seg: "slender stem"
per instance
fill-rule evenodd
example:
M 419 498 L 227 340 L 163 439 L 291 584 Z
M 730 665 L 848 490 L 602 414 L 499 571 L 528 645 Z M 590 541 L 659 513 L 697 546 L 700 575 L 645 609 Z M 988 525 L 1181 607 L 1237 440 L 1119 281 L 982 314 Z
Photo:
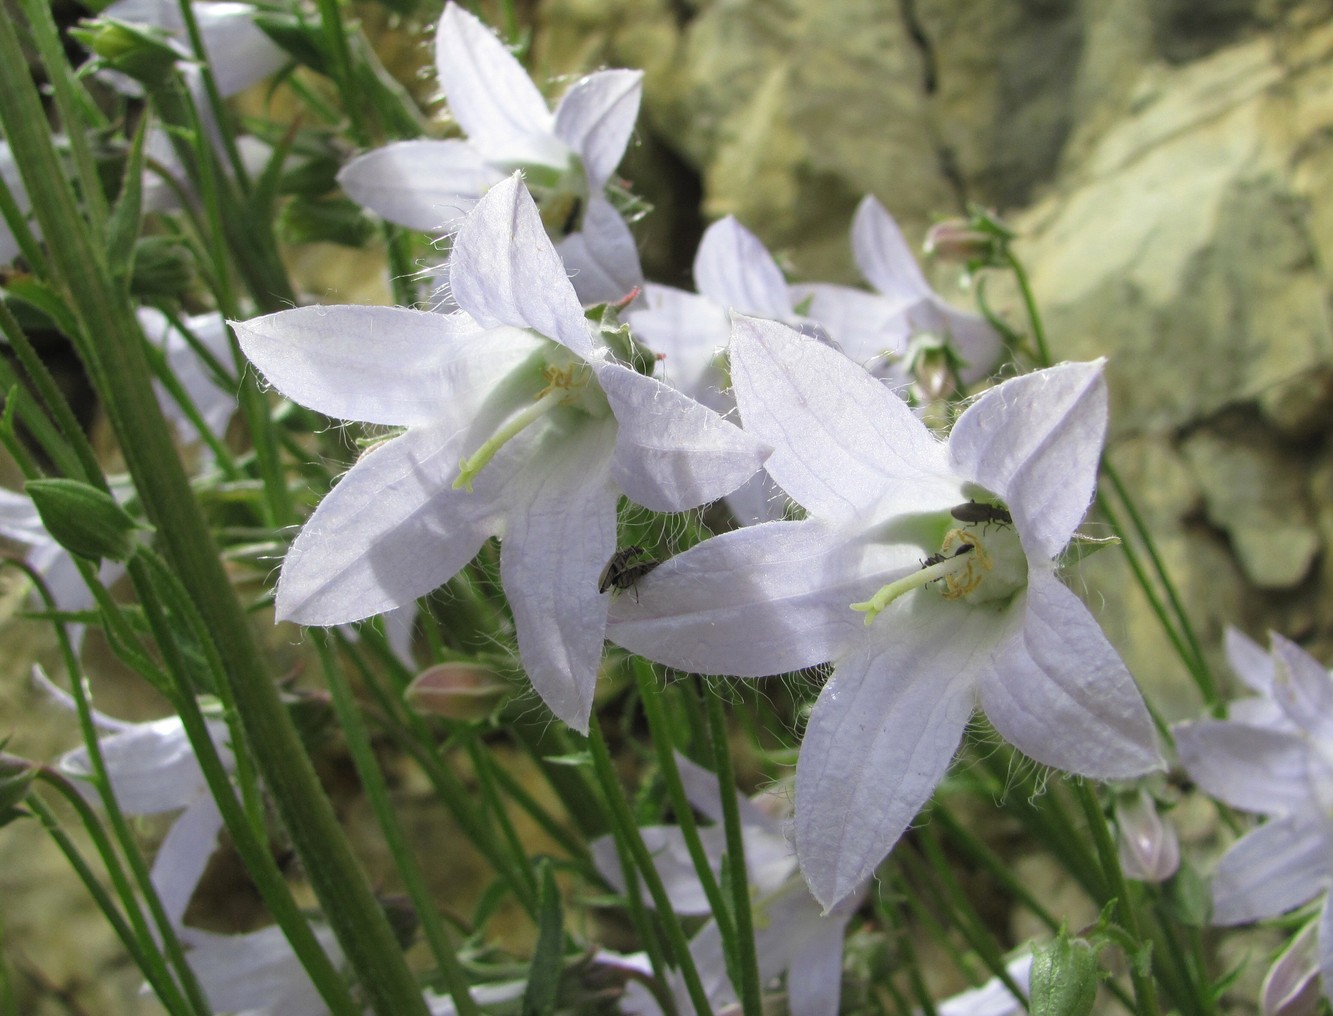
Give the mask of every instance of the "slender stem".
M 676 761 L 669 726 L 653 668 L 645 659 L 633 657 L 631 665 L 651 735 L 651 739 L 677 822 L 724 942 L 728 950 L 736 949 L 736 930 L 699 834 L 692 807 L 687 797 Z
M 226 647 L 224 664 L 246 737 L 313 887 L 372 1008 L 383 1016 L 426 1012 L 420 990 L 321 787 L 257 645 L 185 475 L 150 384 L 142 337 L 126 294 L 113 283 L 105 263 L 94 252 L 53 149 L 42 106 L 17 35 L 16 18 L 0 17 L 0 118 L 44 235 L 60 241 L 49 245 L 52 270 L 81 323 L 80 333 L 71 336 L 101 397 L 148 516 L 185 588 L 191 591 L 217 645 Z M 48 75 L 72 74 L 67 65 L 47 66 Z
M 1105 815 L 1088 780 L 1076 777 L 1072 782 L 1095 845 L 1108 886 L 1110 897 L 1115 899 L 1122 924 L 1141 950 L 1146 950 L 1148 946 L 1143 934 L 1134 900 L 1123 874 Z M 1139 1016 L 1158 1016 L 1160 1011 L 1154 979 L 1143 971 L 1139 957 L 1132 957 L 1129 966 Z
M 315 637 L 314 642 L 345 740 L 362 784 L 405 888 L 412 901 L 428 944 L 460 1016 L 478 1016 L 479 1012 L 469 992 L 469 985 L 454 948 L 434 907 L 422 869 L 405 836 L 374 754 L 369 736 L 345 676 L 325 637 Z
M 720 697 L 711 693 L 705 695 L 705 708 L 713 752 L 714 766 L 721 792 L 721 804 L 727 849 L 729 883 L 732 895 L 732 911 L 735 922 L 736 948 L 740 978 L 739 991 L 745 1016 L 762 1016 L 761 990 L 754 933 L 753 913 L 735 777 L 729 749 L 726 718 Z
M 675 959 L 679 965 L 692 1003 L 700 1014 L 713 1011 L 702 983 L 681 924 L 631 813 L 615 770 L 595 712 L 592 716 L 588 743 L 595 771 L 613 821 L 613 831 L 618 841 L 624 844 L 647 888 Z

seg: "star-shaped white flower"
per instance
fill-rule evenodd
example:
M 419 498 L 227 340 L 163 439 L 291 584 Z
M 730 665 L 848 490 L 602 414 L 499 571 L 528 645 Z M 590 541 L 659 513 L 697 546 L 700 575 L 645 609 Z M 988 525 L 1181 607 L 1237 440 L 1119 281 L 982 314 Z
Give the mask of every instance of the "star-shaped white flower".
M 293 400 L 330 416 L 405 429 L 400 435 L 371 448 L 323 500 L 287 553 L 277 590 L 277 617 L 312 625 L 337 625 L 389 610 L 434 590 L 470 561 L 489 536 L 502 538 L 501 577 L 515 620 L 519 651 L 533 686 L 559 719 L 586 732 L 611 596 L 598 592 L 599 574 L 616 549 L 616 503 L 620 493 L 651 510 L 680 511 L 708 502 L 733 489 L 759 468 L 767 452 L 757 440 L 698 403 L 636 370 L 606 345 L 586 317 L 518 174 L 487 192 L 460 228 L 449 265 L 450 288 L 461 310 L 448 315 L 381 307 L 314 307 L 285 311 L 235 326 L 244 352 L 274 387 Z
M 714 537 L 658 567 L 613 608 L 609 637 L 623 647 L 682 670 L 743 676 L 773 675 L 833 661 L 835 668 L 810 716 L 797 767 L 795 841 L 800 864 L 816 898 L 828 908 L 845 898 L 872 873 L 942 778 L 978 703 L 1002 736 L 1039 762 L 1098 778 L 1133 777 L 1161 764 L 1151 720 L 1132 678 L 1082 602 L 1060 583 L 1055 566 L 1091 500 L 1107 418 L 1102 363 L 1067 364 L 1012 380 L 984 394 L 959 418 L 947 443 L 940 442 L 884 384 L 830 348 L 773 322 L 737 317 L 731 345 L 732 377 L 743 426 L 775 449 L 765 469 L 809 514 L 803 521 L 767 523 Z
M 394 143 L 351 160 L 338 177 L 348 196 L 392 222 L 426 232 L 445 232 L 492 186 L 521 169 L 584 303 L 619 301 L 643 280 L 637 250 L 628 226 L 606 196 L 606 186 L 623 155 L 637 117 L 642 87 L 641 70 L 606 70 L 587 75 L 572 85 L 552 112 L 520 64 L 488 27 L 455 3 L 447 3 L 436 34 L 435 54 L 439 83 L 467 140 L 415 140 Z
M 856 893 L 830 916 L 825 916 L 798 875 L 796 858 L 780 817 L 785 802 L 772 793 L 748 799 L 738 795 L 748 881 L 754 906 L 755 947 L 760 979 L 765 984 L 786 972 L 788 1007 L 793 1016 L 834 1016 L 838 1013 L 845 928 L 865 892 Z M 652 826 L 639 829 L 677 915 L 708 915 L 712 910 L 679 826 Z M 714 823 L 698 830 L 715 878 L 720 879 L 725 844 L 720 786 L 715 775 L 678 754 L 677 764 L 688 800 L 695 810 Z M 690 951 L 706 993 L 716 1010 L 739 999 L 728 976 L 721 934 L 715 922 L 710 920 L 691 939 Z M 614 841 L 608 835 L 590 844 L 594 862 L 604 878 L 623 892 L 626 887 Z M 683 983 L 672 985 L 682 1012 L 691 1008 Z
M 959 379 L 968 386 L 986 377 L 997 363 L 1002 349 L 1001 337 L 983 317 L 955 309 L 937 295 L 929 285 L 892 215 L 870 194 L 861 201 L 852 223 L 851 240 L 856 262 L 866 280 L 878 291 L 875 295 L 837 285 L 799 284 L 792 287 L 794 299 L 808 304 L 807 313 L 824 323 L 847 352 L 877 374 L 897 379 L 905 378 L 903 359 L 913 338 L 928 334 L 947 344 L 963 363 Z
M 1202 789 L 1232 807 L 1269 818 L 1230 847 L 1213 874 L 1213 924 L 1243 924 L 1280 914 L 1323 896 L 1318 932 L 1318 961 L 1325 996 L 1333 999 L 1333 913 L 1326 896 L 1333 881 L 1333 674 L 1296 644 L 1273 633 L 1271 667 L 1262 666 L 1249 651 L 1253 643 L 1236 633 L 1228 635 L 1229 656 L 1250 685 L 1261 693 L 1258 707 L 1253 703 L 1236 710 L 1241 719 L 1193 721 L 1176 726 L 1173 730 L 1181 763 Z

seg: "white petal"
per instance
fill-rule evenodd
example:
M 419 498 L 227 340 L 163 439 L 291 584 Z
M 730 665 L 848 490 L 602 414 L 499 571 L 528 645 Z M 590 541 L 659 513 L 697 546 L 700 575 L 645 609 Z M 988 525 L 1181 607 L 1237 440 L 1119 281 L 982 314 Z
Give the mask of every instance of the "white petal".
M 1293 722 L 1313 737 L 1326 741 L 1333 741 L 1333 675 L 1318 661 L 1292 641 L 1275 632 L 1271 636 L 1274 667 L 1273 695 Z
M 671 903 L 671 908 L 676 914 L 703 915 L 711 913 L 711 906 L 692 860 L 681 829 L 676 826 L 646 826 L 638 829 Z M 621 893 L 626 892 L 626 884 L 613 837 L 605 836 L 593 841 L 590 847 L 596 868 L 608 882 Z M 715 878 L 719 877 L 722 854 L 725 850 L 725 830 L 720 826 L 709 826 L 698 830 L 706 855 Z M 652 903 L 644 891 L 645 905 L 652 907 Z
M 1209 794 L 1236 808 L 1262 814 L 1283 814 L 1300 812 L 1309 808 L 1311 803 L 1306 765 L 1310 750 L 1308 743 L 1295 733 L 1228 721 L 1203 720 L 1176 725 L 1173 730 L 1179 760 L 1193 780 Z
M 626 495 L 635 502 L 655 511 L 683 511 L 709 502 L 735 489 L 763 465 L 768 450 L 756 439 L 706 407 L 662 383 L 615 362 L 597 366 L 597 377 L 618 422 L 614 464 L 614 479 Z
M 460 140 L 412 140 L 393 143 L 368 152 L 349 161 L 338 174 L 338 183 L 352 200 L 372 210 L 388 221 L 413 229 L 431 233 L 445 232 L 468 212 L 489 188 L 504 178 L 503 172 L 485 160 L 474 147 Z
M 917 596 L 898 601 L 875 622 L 882 630 L 868 632 L 858 649 L 837 661 L 832 678 L 822 691 L 810 716 L 797 765 L 795 827 L 797 856 L 814 896 L 829 909 L 851 894 L 871 875 L 933 792 L 949 766 L 973 708 L 973 673 L 963 666 L 972 651 L 954 642 L 955 611 L 938 599 Z
M 854 217 L 852 228 L 852 247 L 857 264 L 868 281 L 885 296 L 895 299 L 907 300 L 929 296 L 931 291 L 911 251 L 894 219 L 874 197 L 868 195 L 861 202 Z
M 335 418 L 398 426 L 452 421 L 455 428 L 462 425 L 499 380 L 539 348 L 539 340 L 511 329 L 499 334 L 481 329 L 464 314 L 443 315 L 386 306 L 301 307 L 234 324 L 243 351 L 269 383 L 291 400 Z
M 138 724 L 98 741 L 113 791 L 122 810 L 131 815 L 157 814 L 186 807 L 207 790 L 196 756 L 179 718 L 172 716 L 160 720 Z M 92 774 L 92 766 L 86 748 L 79 748 L 62 756 L 58 764 L 61 771 L 75 778 L 86 778 Z M 220 748 L 225 764 L 230 766 L 230 753 Z M 225 737 L 224 733 L 216 731 L 217 737 Z
M 839 1013 L 843 950 L 847 917 L 819 916 L 817 904 L 807 895 L 804 911 L 806 934 L 791 956 L 787 974 L 788 1008 L 792 1016 L 835 1016 Z
M 1327 998 L 1333 993 L 1333 907 L 1326 896 L 1319 918 L 1318 937 L 1318 959 L 1323 996 Z
M 791 286 L 793 302 L 799 306 L 808 300 L 807 315 L 821 324 L 849 358 L 878 377 L 899 378 L 903 376 L 901 364 L 888 358 L 904 351 L 908 335 L 907 324 L 899 312 L 900 306 L 886 297 L 845 286 L 821 284 Z
M 186 928 L 181 937 L 193 945 L 188 960 L 213 1008 L 217 1012 L 272 1014 L 286 1016 L 326 1016 L 328 1010 L 279 927 L 274 925 L 255 932 L 233 935 L 219 935 Z M 342 962 L 342 954 L 332 933 L 327 927 L 316 925 L 313 929 L 320 944 L 336 965 Z
M 543 336 L 556 340 L 580 356 L 592 355 L 592 342 L 579 300 L 542 224 L 536 206 L 517 173 L 494 186 L 476 205 L 458 232 L 449 265 L 450 289 L 459 306 L 484 326 L 530 328 Z
M 239 3 L 200 3 L 195 5 L 197 23 L 218 91 L 223 98 L 232 96 L 283 67 L 291 59 L 269 36 L 254 24 L 255 6 Z
M 734 398 L 719 399 L 722 374 L 711 366 L 730 341 L 730 319 L 724 310 L 712 300 L 680 289 L 648 283 L 626 318 L 634 336 L 661 358 L 658 375 L 672 387 L 721 412 L 723 403 L 734 409 Z
M 694 263 L 694 277 L 698 292 L 725 308 L 749 315 L 781 320 L 792 316 L 793 312 L 785 280 L 779 267 L 762 243 L 730 215 L 708 227 L 701 240 Z
M 986 377 L 995 366 L 1002 351 L 1003 345 L 1000 335 L 983 317 L 957 310 L 934 295 L 907 307 L 892 327 L 910 336 L 922 332 L 931 332 L 949 339 L 949 345 L 964 363 L 959 375 L 965 385 L 972 385 Z
M 604 640 L 609 599 L 598 590 L 598 575 L 614 551 L 616 536 L 616 495 L 608 474 L 615 429 L 608 424 L 584 423 L 565 435 L 551 431 L 536 446 L 506 495 L 513 505 L 507 513 L 501 552 L 501 578 L 514 615 L 520 657 L 535 690 L 558 718 L 581 733 L 586 733 Z
M 554 133 L 580 156 L 587 176 L 589 194 L 600 194 L 622 158 L 635 124 L 641 100 L 643 72 L 638 70 L 607 70 L 591 74 L 577 81 L 562 98 L 555 112 Z
M 197 797 L 175 821 L 160 845 L 151 870 L 151 879 L 172 927 L 180 927 L 189 903 L 217 846 L 218 835 L 223 825 L 223 819 L 215 801 L 207 791 Z
M 1231 847 L 1218 866 L 1213 878 L 1214 910 L 1211 923 L 1218 925 L 1240 924 L 1280 914 L 1306 902 L 1328 888 L 1330 842 L 1320 818 L 1288 816 L 1267 823 L 1252 831 Z
M 491 158 L 512 153 L 527 139 L 551 134 L 553 118 L 542 96 L 518 61 L 489 28 L 457 4 L 447 3 L 436 34 L 436 60 L 439 82 L 448 99 L 451 113 L 474 144 Z
M 584 303 L 619 302 L 644 280 L 636 243 L 621 214 L 604 198 L 594 196 L 589 198 L 583 217 L 581 230 L 566 237 L 555 246 L 563 260 L 579 299 Z
M 831 660 L 865 631 L 864 616 L 851 610 L 849 604 L 864 600 L 910 565 L 900 550 L 862 543 L 856 536 L 811 520 L 762 524 L 714 537 L 667 561 L 637 583 L 638 597 L 620 595 L 612 607 L 608 638 L 631 651 L 686 672 L 760 677 L 796 670 Z
M 945 509 L 959 498 L 960 484 L 951 475 L 945 450 L 900 398 L 844 355 L 779 323 L 735 315 L 730 362 L 737 401 L 744 428 L 775 448 L 765 467 L 780 487 L 812 514 L 829 519 L 853 518 L 875 504 L 887 515 Z
M 277 587 L 277 617 L 309 625 L 332 626 L 378 614 L 410 602 L 436 588 L 464 566 L 499 525 L 491 516 L 495 485 L 503 479 L 492 463 L 477 476 L 473 492 L 452 489 L 462 457 L 462 435 L 445 436 L 436 428 L 419 428 L 370 449 L 331 491 L 308 520 L 286 555 Z
M 749 526 L 764 522 L 780 521 L 787 517 L 792 501 L 766 471 L 762 471 L 723 498 L 739 526 Z
M 961 415 L 948 440 L 950 457 L 960 474 L 978 483 L 1007 503 L 1030 556 L 1051 559 L 1062 550 L 1084 515 L 1093 495 L 1106 428 L 1107 399 L 1102 360 L 1087 363 L 1068 363 L 1016 378 L 988 391 Z
M 1031 569 L 1025 607 L 1016 603 L 1011 608 L 1022 621 L 1021 628 L 1007 632 L 1004 641 L 985 657 L 978 696 L 985 712 L 999 734 L 1035 760 L 1069 771 L 1101 779 L 1133 777 L 1163 766 L 1151 718 L 1131 675 L 1084 605 L 1052 573 Z M 990 611 L 984 607 L 975 609 L 967 619 L 969 627 Z
M 1235 627 L 1228 625 L 1224 635 L 1224 643 L 1228 662 L 1232 671 L 1248 688 L 1262 695 L 1271 696 L 1274 672 L 1274 662 L 1272 656 L 1257 643 Z
M 720 786 L 716 774 L 676 751 L 676 762 L 686 796 L 694 810 L 714 823 L 720 824 L 724 821 Z M 781 833 L 778 824 L 750 800 L 738 794 L 738 808 L 742 825 L 766 829 L 774 833 Z
M 1263 1016 L 1313 1016 L 1318 1010 L 1320 960 L 1333 960 L 1333 956 L 1327 955 L 1332 950 L 1322 948 L 1323 939 L 1333 943 L 1333 929 L 1330 925 L 1329 908 L 1326 899 L 1319 920 L 1309 922 L 1288 942 L 1265 976 L 1260 993 L 1260 1010 Z M 1333 973 L 1333 963 L 1327 968 Z

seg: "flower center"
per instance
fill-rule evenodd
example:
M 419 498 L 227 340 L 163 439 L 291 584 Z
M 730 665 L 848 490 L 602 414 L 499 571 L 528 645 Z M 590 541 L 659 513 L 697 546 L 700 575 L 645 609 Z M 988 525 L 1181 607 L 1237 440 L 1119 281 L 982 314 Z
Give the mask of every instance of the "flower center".
M 589 365 L 578 359 L 562 363 L 548 363 L 542 370 L 542 376 L 547 382 L 545 387 L 538 392 L 533 403 L 507 419 L 494 434 L 481 445 L 474 454 L 461 460 L 459 474 L 452 485 L 454 489 L 466 488 L 470 492 L 475 478 L 505 444 L 558 407 L 585 403 L 591 389 L 601 395 L 599 387 L 590 383 L 593 373 Z
M 947 601 L 963 600 L 974 605 L 1003 605 L 1027 584 L 1027 558 L 1007 510 L 996 506 L 968 502 L 952 510 L 952 518 L 965 524 L 948 529 L 942 541 L 940 551 L 928 558 L 920 569 L 884 586 L 869 600 L 851 604 L 851 610 L 865 613 L 867 626 L 895 600 L 913 590 L 929 587 Z

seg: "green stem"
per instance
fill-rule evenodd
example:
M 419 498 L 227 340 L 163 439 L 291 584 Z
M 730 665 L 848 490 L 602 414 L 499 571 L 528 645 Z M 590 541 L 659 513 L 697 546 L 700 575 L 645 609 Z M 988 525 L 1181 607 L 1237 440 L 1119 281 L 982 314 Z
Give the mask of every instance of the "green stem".
M 600 728 L 597 716 L 592 714 L 588 744 L 595 772 L 601 786 L 606 806 L 613 820 L 613 832 L 618 842 L 623 843 L 648 891 L 674 957 L 680 968 L 691 1001 L 699 1014 L 713 1011 L 701 981 L 681 924 L 631 813 Z M 634 883 L 634 870 L 626 871 L 628 885 Z
M 1108 884 L 1110 898 L 1115 899 L 1121 922 L 1140 950 L 1146 949 L 1149 943 L 1145 940 L 1134 901 L 1122 871 L 1105 815 L 1088 780 L 1076 777 L 1072 782 L 1096 848 L 1104 876 Z M 1151 976 L 1143 971 L 1139 957 L 1131 957 L 1128 964 L 1139 1016 L 1156 1016 L 1160 1013 L 1155 984 Z
M 226 674 L 247 739 L 298 854 L 372 1010 L 384 1016 L 426 1012 L 420 990 L 321 787 L 259 650 L 182 468 L 150 384 L 141 334 L 125 293 L 116 290 L 104 261 L 95 254 L 53 150 L 43 110 L 17 35 L 16 18 L 0 18 L 0 118 L 45 237 L 60 239 L 49 246 L 52 268 L 82 327 L 74 342 L 98 390 L 146 510 L 183 585 L 192 593 L 216 645 L 225 646 Z M 57 62 L 46 68 L 48 75 L 71 74 L 68 67 Z
M 736 938 L 736 930 L 699 834 L 693 807 L 687 797 L 677 764 L 668 721 L 659 690 L 657 676 L 648 662 L 640 657 L 632 657 L 631 666 L 647 720 L 660 771 L 663 777 L 676 819 L 727 950 L 739 957 Z M 729 791 L 722 789 L 724 795 Z
M 345 676 L 325 637 L 320 636 L 313 639 L 348 749 L 398 872 L 415 909 L 427 942 L 460 1016 L 479 1016 L 479 1011 L 469 992 L 468 981 L 432 901 L 422 869 L 408 843 L 376 760 L 369 736 Z
M 741 983 L 738 987 L 744 1013 L 748 1016 L 761 1016 L 763 1010 L 754 933 L 753 914 L 734 770 L 730 755 L 726 718 L 720 696 L 709 692 L 704 699 L 713 753 L 714 769 L 719 782 L 728 864 L 727 871 L 732 897 L 732 915 L 735 921 L 736 952 Z

